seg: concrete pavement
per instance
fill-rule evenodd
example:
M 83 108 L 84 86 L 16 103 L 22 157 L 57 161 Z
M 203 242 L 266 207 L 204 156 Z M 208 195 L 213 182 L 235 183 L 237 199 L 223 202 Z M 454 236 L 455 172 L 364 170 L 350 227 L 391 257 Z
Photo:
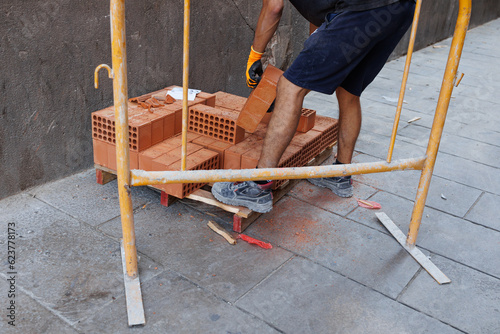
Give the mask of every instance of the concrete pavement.
M 500 74 L 499 19 L 472 30 L 468 34 L 460 69 L 466 76 L 454 92 L 417 245 L 453 282 L 440 287 L 399 245 L 378 221 L 373 211 L 358 207 L 355 199 L 342 199 L 303 180 L 267 214 L 261 216 L 245 233 L 272 243 L 273 250 L 264 250 L 243 242 L 231 246 L 205 226 L 212 218 L 230 230 L 231 215 L 215 208 L 188 200 L 179 201 L 167 208 L 161 206 L 158 194 L 146 188 L 133 188 L 139 264 L 147 323 L 145 327 L 128 329 L 119 243 L 121 232 L 116 181 L 103 186 L 96 184 L 94 171 L 90 170 L 0 201 L 0 247 L 3 251 L 0 275 L 0 333 L 15 333 L 496 333 L 500 332 L 500 151 L 499 103 L 496 97 L 500 87 L 497 79 Z M 417 52 L 414 56 L 394 158 L 420 156 L 425 150 L 451 39 Z M 356 150 L 355 162 L 378 161 L 386 156 L 404 62 L 403 58 L 390 62 L 362 96 L 363 126 Z M 419 179 L 419 171 L 354 176 L 355 197 L 376 201 L 401 229 L 406 233 Z M 16 276 L 15 286 L 16 328 L 8 324 L 9 265 L 7 259 L 8 227 L 15 228 Z M 338 112 L 334 96 L 311 93 L 304 104 L 324 115 L 336 117 Z M 421 119 L 411 123 L 406 122 L 416 117 Z

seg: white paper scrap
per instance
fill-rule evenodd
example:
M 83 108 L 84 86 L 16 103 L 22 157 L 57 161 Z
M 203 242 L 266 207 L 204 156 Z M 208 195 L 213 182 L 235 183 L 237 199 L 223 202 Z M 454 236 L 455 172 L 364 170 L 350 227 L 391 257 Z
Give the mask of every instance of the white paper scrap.
M 182 100 L 183 98 L 183 88 L 181 87 L 176 87 L 166 93 L 175 99 L 176 100 Z M 201 90 L 192 89 L 188 89 L 188 101 L 193 101 L 196 97 L 197 94 L 201 92 Z

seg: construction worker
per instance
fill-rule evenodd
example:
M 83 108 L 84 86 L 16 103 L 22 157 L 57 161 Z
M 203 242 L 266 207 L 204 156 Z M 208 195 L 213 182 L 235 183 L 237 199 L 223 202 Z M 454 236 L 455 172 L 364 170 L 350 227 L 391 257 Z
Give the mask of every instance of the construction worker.
M 310 23 L 320 27 L 305 41 L 304 48 L 278 82 L 275 106 L 265 139 L 261 156 L 257 168 L 275 168 L 294 135 L 299 121 L 304 97 L 311 90 L 327 94 L 336 93 L 339 106 L 339 126 L 336 164 L 350 164 L 361 125 L 361 115 L 360 96 L 363 91 L 375 78 L 400 40 L 411 24 L 415 5 L 414 0 L 289 0 Z M 223 182 L 214 184 L 212 192 L 216 199 L 226 204 L 244 206 L 256 212 L 269 212 L 272 208 L 272 181 L 247 181 L 242 183 Z M 247 84 L 253 88 L 258 84 L 262 70 L 261 57 L 267 45 L 278 27 L 285 0 L 264 0 L 257 26 L 247 65 Z M 337 195 L 343 197 L 351 197 L 353 193 L 351 176 L 309 179 L 314 185 L 331 189 Z

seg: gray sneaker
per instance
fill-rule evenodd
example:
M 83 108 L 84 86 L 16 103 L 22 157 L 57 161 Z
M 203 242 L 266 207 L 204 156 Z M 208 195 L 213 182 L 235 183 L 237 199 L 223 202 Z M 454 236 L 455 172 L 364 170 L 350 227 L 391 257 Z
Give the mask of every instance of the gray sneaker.
M 335 195 L 346 198 L 348 197 L 352 197 L 353 195 L 352 179 L 345 177 L 332 177 L 328 178 L 320 178 L 306 179 L 311 183 L 317 186 L 330 189 Z
M 273 201 L 271 186 L 272 188 L 272 182 L 261 185 L 251 181 L 240 182 L 242 183 L 224 182 L 215 183 L 212 187 L 212 193 L 217 200 L 228 205 L 243 206 L 260 213 L 264 213 L 268 212 L 272 209 Z

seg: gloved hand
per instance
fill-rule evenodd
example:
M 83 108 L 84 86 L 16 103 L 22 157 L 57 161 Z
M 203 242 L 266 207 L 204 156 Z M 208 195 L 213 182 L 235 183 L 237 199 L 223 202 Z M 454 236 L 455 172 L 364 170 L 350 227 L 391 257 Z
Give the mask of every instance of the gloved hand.
M 252 45 L 251 49 L 247 64 L 246 76 L 247 82 L 247 86 L 251 88 L 255 88 L 260 81 L 263 72 L 261 60 L 263 54 L 255 51 Z

